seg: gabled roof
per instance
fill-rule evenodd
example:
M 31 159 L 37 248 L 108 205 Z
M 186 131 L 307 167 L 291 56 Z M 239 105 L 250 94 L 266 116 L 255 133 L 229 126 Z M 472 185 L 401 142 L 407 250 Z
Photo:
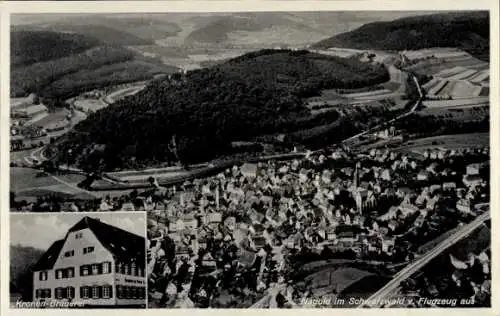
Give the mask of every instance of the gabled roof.
M 86 216 L 69 229 L 66 237 L 53 243 L 52 245 L 37 263 L 33 269 L 34 271 L 47 270 L 52 269 L 70 232 L 76 232 L 87 228 L 91 230 L 102 245 L 115 257 L 120 261 L 129 261 L 134 260 L 138 266 L 145 266 L 145 238 L 108 224 L 104 223 L 97 219 Z
M 106 249 L 108 249 L 118 260 L 123 261 L 135 260 L 140 267 L 145 263 L 145 238 L 141 236 L 134 234 L 114 226 L 104 223 L 99 220 L 89 217 L 84 217 L 81 221 L 74 225 L 69 231 L 70 232 L 88 228 L 94 233 L 96 237 Z
M 54 242 L 38 261 L 33 268 L 33 271 L 37 271 L 48 270 L 52 269 L 52 268 L 55 263 L 64 244 L 65 240 L 66 239 L 62 239 Z

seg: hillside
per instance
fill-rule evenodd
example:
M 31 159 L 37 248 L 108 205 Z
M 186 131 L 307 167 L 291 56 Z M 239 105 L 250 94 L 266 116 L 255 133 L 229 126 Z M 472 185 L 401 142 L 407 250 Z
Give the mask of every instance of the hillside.
M 19 245 L 15 245 L 10 247 L 10 281 L 20 290 L 24 300 L 30 300 L 32 295 L 32 281 L 33 283 L 31 269 L 41 257 L 45 251 L 31 247 L 27 247 Z
M 338 47 L 360 49 L 389 50 L 414 50 L 435 47 L 455 47 L 465 50 L 478 58 L 489 59 L 489 17 L 488 12 L 462 12 L 460 13 L 447 13 L 403 18 L 387 22 L 375 22 L 366 24 L 352 31 L 337 35 L 318 42 L 311 47 L 319 49 L 326 49 L 332 47 Z
M 17 53 L 12 66 L 11 77 L 11 97 L 25 96 L 30 93 L 34 92 L 45 98 L 54 99 L 70 98 L 83 90 L 124 83 L 151 79 L 155 74 L 176 72 L 177 68 L 165 65 L 158 60 L 144 57 L 122 46 L 105 44 L 95 39 L 80 35 L 42 31 L 23 31 L 12 33 L 11 40 L 16 44 L 14 49 Z M 50 38 L 46 41 L 35 40 L 40 36 Z
M 264 42 L 270 46 L 279 42 L 283 43 L 285 42 L 281 37 L 288 33 L 292 34 L 296 37 L 308 33 L 308 39 L 324 37 L 325 33 L 312 28 L 290 16 L 281 14 L 267 13 L 256 14 L 248 13 L 242 13 L 237 15 L 235 14 L 229 16 L 211 17 L 211 19 L 199 19 L 196 21 L 199 26 L 186 37 L 185 44 L 189 45 L 197 42 L 215 44 L 220 44 L 225 42 L 233 44 L 242 44 L 255 42 L 257 37 L 262 34 L 266 34 L 267 38 Z M 274 33 L 281 34 L 280 39 L 273 41 L 272 38 Z M 290 44 L 293 44 L 294 39 L 291 39 Z
M 95 46 L 99 45 L 99 40 L 78 34 L 59 33 L 47 31 L 15 31 L 11 33 L 11 45 L 10 49 L 11 59 L 11 67 L 16 68 L 22 66 L 26 66 L 35 63 L 64 57 L 82 52 Z
M 176 134 L 178 154 L 184 162 L 205 161 L 227 153 L 231 141 L 238 141 L 279 132 L 289 133 L 331 123 L 338 119 L 338 113 L 333 111 L 313 116 L 304 105 L 303 99 L 320 93 L 321 89 L 336 88 L 353 88 L 385 82 L 389 79 L 388 71 L 381 65 L 374 65 L 352 60 L 315 54 L 305 51 L 275 50 L 262 50 L 236 58 L 215 67 L 188 72 L 185 76 L 176 75 L 171 79 L 158 80 L 136 95 L 95 113 L 75 127 L 75 131 L 66 135 L 58 141 L 54 148 L 62 161 L 69 161 L 85 168 L 101 168 L 109 170 L 131 166 L 154 164 L 175 159 L 169 141 Z M 68 157 L 68 148 L 72 149 L 72 155 Z M 94 150 L 95 145 L 103 150 Z

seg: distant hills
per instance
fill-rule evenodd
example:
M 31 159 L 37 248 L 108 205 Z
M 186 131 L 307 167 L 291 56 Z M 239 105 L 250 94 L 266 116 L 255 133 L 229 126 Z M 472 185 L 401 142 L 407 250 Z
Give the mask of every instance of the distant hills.
M 61 160 L 75 163 L 84 168 L 102 168 L 108 170 L 166 162 L 175 160 L 170 141 L 175 134 L 178 154 L 186 162 L 204 161 L 229 153 L 232 141 L 251 140 L 258 136 L 280 133 L 290 133 L 336 122 L 339 116 L 336 110 L 313 116 L 304 105 L 303 98 L 318 95 L 322 89 L 337 88 L 354 88 L 381 83 L 389 80 L 389 74 L 383 65 L 364 63 L 357 60 L 315 54 L 307 51 L 279 50 L 262 50 L 238 57 L 213 67 L 189 72 L 184 76 L 177 74 L 171 79 L 154 80 L 146 89 L 131 97 L 93 114 L 75 127 L 75 131 L 64 136 L 57 143 L 55 148 Z M 342 136 L 341 131 L 332 131 L 332 135 Z M 99 151 L 93 150 L 96 145 L 104 150 Z
M 23 300 L 31 300 L 32 296 L 33 281 L 33 277 L 31 269 L 41 257 L 45 251 L 36 248 L 17 245 L 10 245 L 10 283 L 15 286 L 22 296 Z
M 62 99 L 78 95 L 81 91 L 129 82 L 145 80 L 153 78 L 155 74 L 176 72 L 178 68 L 162 64 L 161 60 L 145 57 L 128 49 L 122 45 L 117 44 L 124 41 L 120 41 L 105 43 L 93 37 L 80 34 L 66 33 L 42 30 L 22 30 L 11 32 L 11 97 L 23 96 L 34 92 L 45 98 L 52 99 Z
M 38 62 L 64 57 L 82 52 L 90 48 L 100 44 L 98 40 L 78 34 L 59 33 L 47 31 L 16 31 L 11 34 L 11 67 L 15 67 L 26 66 Z
M 312 47 L 318 49 L 327 49 L 331 47 L 338 47 L 360 49 L 389 50 L 412 50 L 435 47 L 455 47 L 464 50 L 481 59 L 489 59 L 489 12 L 456 12 L 452 13 L 433 14 L 422 16 L 407 17 L 387 22 L 377 22 L 369 23 L 351 31 L 333 36 L 315 43 Z

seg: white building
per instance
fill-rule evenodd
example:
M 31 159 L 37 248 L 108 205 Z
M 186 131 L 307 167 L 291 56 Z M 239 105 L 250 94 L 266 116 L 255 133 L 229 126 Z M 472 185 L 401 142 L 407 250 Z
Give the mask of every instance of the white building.
M 145 238 L 110 225 L 106 224 L 95 218 L 85 217 L 68 230 L 64 239 L 54 242 L 37 263 L 33 269 L 33 297 L 35 301 L 54 300 L 63 302 L 82 303 L 86 306 L 133 306 L 145 305 L 146 301 L 145 250 Z

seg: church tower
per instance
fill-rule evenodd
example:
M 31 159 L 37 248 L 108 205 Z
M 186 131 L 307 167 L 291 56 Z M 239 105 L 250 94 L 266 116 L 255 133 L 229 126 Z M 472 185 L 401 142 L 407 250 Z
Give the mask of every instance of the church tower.
M 361 168 L 361 164 L 358 162 L 355 167 L 354 175 L 353 180 L 353 185 L 354 189 L 357 189 L 359 186 L 359 169 Z

